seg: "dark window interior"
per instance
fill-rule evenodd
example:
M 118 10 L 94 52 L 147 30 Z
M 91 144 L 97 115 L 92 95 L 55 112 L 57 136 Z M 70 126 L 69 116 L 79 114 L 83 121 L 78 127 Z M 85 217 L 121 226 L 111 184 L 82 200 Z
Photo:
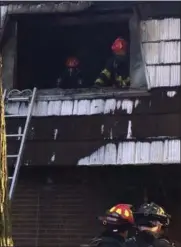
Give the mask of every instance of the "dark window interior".
M 56 86 L 56 81 L 58 77 L 65 68 L 64 64 L 65 60 L 68 56 L 77 56 L 80 61 L 82 74 L 86 84 L 86 87 L 90 87 L 103 68 L 107 60 L 111 55 L 111 45 L 115 38 L 122 35 L 129 43 L 129 32 L 128 21 L 106 22 L 93 23 L 66 26 L 60 25 L 43 25 L 43 21 L 38 25 L 34 22 L 31 21 L 33 17 L 26 20 L 22 20 L 18 22 L 18 34 L 17 57 L 17 74 L 16 87 L 20 89 L 28 88 L 32 88 L 35 86 L 40 89 L 55 88 Z

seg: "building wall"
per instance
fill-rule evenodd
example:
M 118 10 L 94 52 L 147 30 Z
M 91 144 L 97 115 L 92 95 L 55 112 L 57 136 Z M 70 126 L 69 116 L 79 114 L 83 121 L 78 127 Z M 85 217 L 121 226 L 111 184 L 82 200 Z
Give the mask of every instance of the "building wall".
M 166 18 L 161 20 L 152 20 L 142 21 L 140 27 L 141 33 L 141 37 L 143 49 L 143 54 L 145 61 L 147 71 L 148 81 L 148 88 L 168 87 L 181 86 L 181 72 L 180 61 L 181 63 L 180 56 L 181 52 L 180 48 L 181 38 L 181 27 L 180 25 L 181 19 L 177 18 Z
M 35 103 L 33 111 L 33 117 L 31 121 L 24 156 L 23 164 L 28 165 L 44 164 L 51 165 L 106 165 L 141 164 L 147 164 L 180 163 L 180 139 L 181 135 L 180 120 L 180 112 L 181 108 L 180 99 L 180 90 L 170 91 L 156 90 L 149 95 L 140 97 L 120 97 L 107 99 L 103 98 L 95 99 L 68 100 L 60 98 L 55 100 L 51 100 L 51 96 L 42 101 L 42 98 Z M 25 118 L 10 118 L 6 120 L 7 128 L 7 133 L 23 133 Z M 6 110 L 7 114 L 18 114 L 23 117 L 27 111 L 27 105 L 24 103 L 8 103 Z M 12 139 L 8 138 L 8 153 L 13 154 L 17 153 L 20 139 Z M 43 156 L 39 155 L 42 149 L 46 151 Z
M 13 234 L 16 247 L 72 247 L 87 243 L 89 239 L 100 233 L 102 229 L 97 220 L 97 216 L 103 214 L 105 210 L 114 204 L 122 202 L 130 203 L 137 205 L 143 202 L 146 188 L 149 199 L 161 204 L 166 207 L 173 217 L 173 221 L 171 227 L 170 236 L 176 240 L 181 240 L 177 229 L 181 226 L 181 220 L 179 211 L 180 205 L 179 174 L 181 171 L 179 166 L 174 166 L 174 170 L 169 166 L 159 168 L 158 167 L 148 167 L 142 168 L 138 167 L 110 167 L 84 168 L 80 167 L 68 168 L 43 167 L 37 168 L 24 168 L 21 172 L 12 206 L 13 224 Z M 162 183 L 163 187 L 158 185 Z

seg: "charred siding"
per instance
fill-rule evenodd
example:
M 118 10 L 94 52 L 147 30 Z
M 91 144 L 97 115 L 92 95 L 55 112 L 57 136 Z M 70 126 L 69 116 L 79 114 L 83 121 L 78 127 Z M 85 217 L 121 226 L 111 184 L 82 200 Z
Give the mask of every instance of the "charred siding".
M 49 101 L 43 101 L 43 107 L 41 101 L 37 101 L 38 109 L 35 116 L 32 120 L 26 145 L 23 164 L 30 165 L 77 165 L 110 165 L 108 164 L 116 165 L 131 164 L 180 163 L 180 140 L 181 136 L 180 119 L 180 93 L 178 89 L 177 91 L 157 92 L 153 92 L 151 96 L 147 97 L 120 99 L 74 100 Z M 9 134 L 14 133 L 22 133 L 24 124 L 24 118 L 7 120 L 7 131 Z M 19 140 L 9 140 L 8 145 L 8 150 L 9 154 L 14 154 L 18 151 Z M 14 105 L 11 109 L 9 107 L 9 113 L 20 113 L 19 108 Z M 46 116 L 49 105 L 51 105 L 51 110 Z M 39 155 L 43 149 L 43 155 Z M 76 112 L 72 109 L 76 108 Z
M 81 98 L 77 99 L 72 99 L 74 96 L 73 94 L 71 98 L 66 99 L 66 95 L 58 96 L 54 97 L 50 96 L 39 96 L 36 101 L 33 110 L 33 116 L 39 117 L 46 116 L 85 116 L 115 114 L 139 114 L 146 113 L 150 114 L 154 112 L 155 113 L 161 113 L 180 112 L 180 89 L 176 89 L 170 90 L 161 91 L 163 90 L 154 91 L 151 95 L 143 96 L 131 96 L 131 94 L 126 96 L 112 95 L 112 97 L 106 98 L 106 92 L 104 92 L 97 98 L 95 100 L 93 95 L 89 98 L 86 99 L 86 94 L 84 99 Z M 5 110 L 7 115 L 13 115 L 26 116 L 28 107 L 28 104 L 21 102 L 13 103 L 7 103 Z

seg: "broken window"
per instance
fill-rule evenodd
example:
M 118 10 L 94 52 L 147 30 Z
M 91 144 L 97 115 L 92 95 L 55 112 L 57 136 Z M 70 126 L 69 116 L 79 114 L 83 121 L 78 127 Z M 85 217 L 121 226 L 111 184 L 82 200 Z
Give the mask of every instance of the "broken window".
M 18 21 L 18 35 L 17 58 L 17 83 L 16 87 L 20 89 L 36 87 L 40 89 L 53 88 L 57 87 L 59 82 L 58 79 L 63 76 L 66 69 L 66 60 L 70 57 L 75 57 L 79 60 L 80 68 L 80 76 L 83 81 L 82 87 L 87 88 L 93 86 L 96 79 L 104 68 L 108 59 L 112 56 L 111 45 L 116 38 L 122 36 L 130 45 L 129 22 L 129 18 L 122 20 L 119 19 L 114 21 L 111 17 L 107 17 L 103 20 L 99 19 L 99 16 L 93 16 L 89 19 L 81 18 L 85 20 L 77 24 L 72 23 L 76 20 L 75 16 L 65 19 L 62 17 L 54 15 L 54 20 L 52 21 L 50 17 L 41 16 L 35 21 L 36 17 L 27 17 Z M 129 55 L 126 64 L 126 70 L 129 77 L 129 70 L 130 64 Z M 96 17 L 98 21 L 95 21 Z

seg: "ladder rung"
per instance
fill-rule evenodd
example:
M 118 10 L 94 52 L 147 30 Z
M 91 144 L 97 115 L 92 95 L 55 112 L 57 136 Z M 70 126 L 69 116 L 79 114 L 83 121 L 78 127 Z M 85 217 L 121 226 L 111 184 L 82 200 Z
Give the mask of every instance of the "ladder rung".
M 9 180 L 12 180 L 14 178 L 12 177 L 8 177 Z
M 5 118 L 20 118 L 24 117 L 24 118 L 28 116 L 25 115 L 5 115 Z
M 17 158 L 18 157 L 18 153 L 17 155 L 7 155 L 7 158 Z
M 8 98 L 5 100 L 10 101 L 19 101 L 17 102 L 22 101 L 29 101 L 30 99 L 30 97 L 11 97 L 13 98 Z
M 24 135 L 22 134 L 7 134 L 6 137 L 22 137 Z

